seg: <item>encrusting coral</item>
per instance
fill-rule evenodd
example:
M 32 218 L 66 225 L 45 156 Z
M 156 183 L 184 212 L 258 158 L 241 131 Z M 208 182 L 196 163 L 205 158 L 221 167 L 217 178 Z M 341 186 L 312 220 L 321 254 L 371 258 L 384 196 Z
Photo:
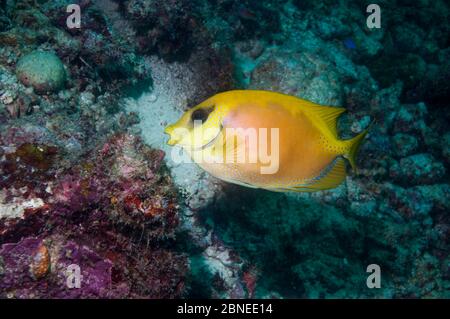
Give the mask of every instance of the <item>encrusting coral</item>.
M 24 56 L 17 62 L 16 71 L 17 76 L 22 83 L 28 86 L 32 86 L 37 93 L 46 93 L 50 91 L 58 91 L 63 88 L 63 86 L 66 80 L 66 71 L 60 59 L 54 54 L 50 52 L 38 51 L 34 51 Z
M 448 101 L 449 89 L 449 9 L 446 1 L 418 1 L 413 7 L 401 0 L 381 1 L 382 28 L 370 29 L 365 25 L 367 1 L 274 1 L 264 2 L 225 0 L 115 1 L 21 0 L 0 2 L 0 298 L 88 298 L 265 297 L 432 298 L 448 297 L 448 264 L 450 192 L 449 184 L 450 144 Z M 299 195 L 272 193 L 225 184 L 188 164 L 176 164 L 171 157 L 162 129 L 188 108 L 221 91 L 250 88 L 274 90 L 349 110 L 337 123 L 344 140 L 372 126 L 358 158 L 358 172 L 351 172 L 342 186 L 330 191 Z M 23 62 L 32 51 L 50 57 L 59 71 L 55 83 L 47 79 L 44 91 L 35 80 L 39 63 L 23 69 Z M 382 271 L 382 289 L 367 289 L 367 264 L 378 263 Z M 67 29 L 67 4 L 80 4 L 83 28 Z M 71 265 L 78 265 L 84 279 L 79 290 L 66 285 Z
M 0 225 L 0 257 L 3 271 L 0 275 L 0 289 L 2 297 L 30 298 L 48 297 L 119 298 L 131 297 L 164 298 L 182 296 L 187 265 L 185 256 L 177 252 L 163 247 L 173 240 L 178 221 L 176 195 L 168 175 L 160 168 L 163 155 L 159 151 L 150 149 L 144 145 L 135 137 L 128 135 L 115 135 L 77 166 L 61 171 L 51 180 L 45 180 L 40 176 L 34 179 L 32 184 L 23 187 L 23 198 L 41 196 L 42 203 L 37 207 L 24 209 L 22 217 L 3 220 Z M 80 289 L 72 289 L 64 284 L 68 278 L 67 267 L 73 264 L 80 267 L 83 281 Z M 35 165 L 37 162 L 26 162 L 21 165 Z M 49 170 L 49 166 L 40 166 L 40 170 Z M 17 171 L 8 171 L 9 175 L 17 174 Z

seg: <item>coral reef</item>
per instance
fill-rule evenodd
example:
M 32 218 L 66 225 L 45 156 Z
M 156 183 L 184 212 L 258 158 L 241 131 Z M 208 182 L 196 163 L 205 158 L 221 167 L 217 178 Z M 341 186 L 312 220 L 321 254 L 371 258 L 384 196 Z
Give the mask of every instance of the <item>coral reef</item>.
M 0 1 L 0 298 L 166 298 L 189 297 L 280 298 L 448 298 L 449 284 L 450 139 L 448 103 L 449 89 L 449 3 L 423 0 L 411 5 L 402 0 L 382 1 L 382 28 L 370 30 L 366 25 L 368 1 L 251 1 L 221 0 L 119 1 L 113 0 Z M 370 126 L 370 131 L 358 157 L 358 171 L 350 171 L 346 181 L 336 189 L 310 194 L 281 194 L 230 185 L 213 178 L 192 163 L 177 163 L 162 130 L 189 108 L 217 92 L 238 88 L 273 90 L 302 97 L 321 104 L 345 107 L 348 111 L 337 123 L 341 138 L 350 138 Z M 382 289 L 366 288 L 367 265 L 376 263 L 382 270 Z M 68 29 L 66 5 L 76 3 L 82 10 L 82 28 Z M 71 288 L 70 281 L 77 266 L 82 277 L 80 288 Z
M 37 93 L 46 93 L 50 91 L 59 91 L 63 86 L 66 80 L 66 72 L 60 59 L 54 53 L 39 51 L 34 51 L 24 56 L 17 62 L 16 71 L 17 76 L 20 81 L 27 86 L 32 86 Z
M 11 216 L 0 223 L 0 233 L 2 269 L 0 287 L 1 297 L 30 298 L 52 297 L 65 298 L 122 298 L 126 297 L 167 298 L 181 296 L 184 291 L 184 281 L 187 264 L 185 256 L 164 246 L 174 241 L 174 233 L 178 223 L 176 196 L 168 175 L 160 170 L 163 153 L 147 148 L 135 137 L 123 134 L 112 137 L 100 148 L 78 165 L 62 171 L 53 180 L 34 177 L 34 184 L 22 187 L 20 196 L 25 199 L 39 201 L 38 207 L 24 207 L 23 216 Z M 37 169 L 48 170 L 50 163 L 41 164 L 42 150 L 37 156 L 35 147 L 26 145 L 24 150 L 18 151 L 25 159 L 23 165 L 39 165 Z M 69 278 L 67 273 L 69 265 L 77 265 L 80 269 L 83 283 L 79 290 L 65 284 Z M 15 170 L 11 174 L 21 174 Z
M 188 54 L 193 45 L 193 34 L 197 23 L 192 15 L 192 5 L 190 1 L 177 0 L 165 1 L 156 1 L 130 0 L 123 3 L 126 18 L 130 20 L 136 32 L 136 39 L 141 52 L 157 52 L 160 56 L 170 59 L 182 58 Z

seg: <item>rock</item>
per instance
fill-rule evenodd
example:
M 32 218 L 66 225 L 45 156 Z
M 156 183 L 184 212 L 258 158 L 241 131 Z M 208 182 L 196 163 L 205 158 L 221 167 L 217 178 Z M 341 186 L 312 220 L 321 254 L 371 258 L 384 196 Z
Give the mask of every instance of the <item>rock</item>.
M 246 41 L 241 41 L 236 43 L 235 48 L 237 52 L 241 55 L 245 56 L 252 59 L 256 59 L 262 54 L 265 49 L 265 45 L 266 44 L 261 41 L 253 40 L 250 40 Z
M 16 74 L 20 81 L 27 86 L 32 86 L 36 93 L 43 94 L 58 91 L 64 87 L 67 75 L 63 63 L 54 53 L 42 51 L 34 51 L 22 57 L 18 62 L 16 66 Z
M 448 234 L 450 141 L 447 106 L 449 88 L 448 10 L 445 1 L 418 0 L 414 7 L 404 0 L 382 5 L 382 29 L 367 29 L 364 21 L 368 15 L 362 2 L 301 0 L 283 1 L 223 0 L 202 2 L 201 7 L 184 0 L 78 1 L 82 11 L 82 28 L 69 30 L 60 9 L 72 1 L 3 0 L 0 11 L 0 298 L 180 298 L 187 297 L 221 298 L 344 298 L 442 298 L 448 295 L 447 252 L 450 243 Z M 223 90 L 253 88 L 281 91 L 320 103 L 345 107 L 348 111 L 339 120 L 338 129 L 341 139 L 353 137 L 371 123 L 370 132 L 358 155 L 358 171 L 349 169 L 345 182 L 339 188 L 310 194 L 275 193 L 232 185 L 215 179 L 192 163 L 178 163 L 162 131 L 188 108 Z M 54 51 L 64 63 L 71 77 L 70 87 L 42 91 L 55 93 L 38 97 L 32 84 L 23 85 L 14 71 L 19 57 L 37 48 Z M 366 289 L 367 264 L 378 263 L 384 275 L 381 289 Z M 66 266 L 79 264 L 84 279 L 80 289 L 65 289 Z
M 5 198 L 0 197 L 0 273 L 0 297 L 31 298 L 172 298 L 181 297 L 185 289 L 184 278 L 187 269 L 187 261 L 184 255 L 168 248 L 162 243 L 174 238 L 178 222 L 178 216 L 175 193 L 168 175 L 159 170 L 163 156 L 162 152 L 145 147 L 136 137 L 128 135 L 115 135 L 90 154 L 88 160 L 60 173 L 56 181 L 42 176 L 35 182 L 21 188 L 22 192 L 39 193 L 45 201 L 36 199 L 34 203 L 23 202 L 20 207 L 11 207 L 24 210 L 22 215 L 18 210 L 14 216 L 1 216 L 5 209 L 12 206 L 11 197 L 18 198 L 12 187 L 8 190 Z M 82 283 L 78 289 L 66 289 L 67 277 L 70 265 L 79 265 Z M 131 256 L 140 256 L 137 263 Z M 45 227 L 49 221 L 51 216 L 51 227 Z M 30 165 L 37 165 L 34 157 Z M 28 155 L 26 162 L 31 162 Z
M 439 105 L 445 105 L 448 101 L 448 93 L 450 90 L 450 81 L 448 80 L 450 77 L 450 49 L 448 48 L 439 52 L 437 64 L 429 64 L 424 78 L 420 83 L 416 94 L 420 97 L 423 97 L 423 100 L 432 103 Z
M 423 44 L 423 39 L 425 36 L 425 32 L 420 28 L 416 25 L 409 23 L 405 23 L 407 24 L 400 25 L 394 28 L 393 34 L 394 40 L 395 45 L 398 50 L 402 52 L 416 52 L 422 48 Z
M 409 104 L 401 105 L 398 111 L 394 115 L 392 123 L 394 132 L 414 133 L 421 132 L 426 128 L 425 119 L 428 112 L 426 105 L 423 103 L 416 104 Z
M 271 90 L 297 96 L 320 104 L 337 106 L 342 105 L 343 97 L 343 92 L 339 75 L 332 64 L 322 59 L 317 54 L 303 53 L 292 53 L 274 48 L 266 51 L 262 57 L 262 61 L 256 66 L 252 73 L 249 88 L 256 89 Z M 327 70 L 327 72 L 322 71 Z
M 425 76 L 427 68 L 425 61 L 418 55 L 410 53 L 404 55 L 399 54 L 395 55 L 387 54 L 383 54 L 369 62 L 368 66 L 372 74 L 382 87 L 388 87 L 400 79 L 404 81 L 404 89 L 407 90 L 413 89 Z
M 422 153 L 403 158 L 398 162 L 394 162 L 390 169 L 390 177 L 399 182 L 410 185 L 414 185 L 435 183 L 443 178 L 446 172 L 444 165 L 436 160 L 431 154 Z
M 412 154 L 413 152 L 417 150 L 419 144 L 417 138 L 413 135 L 406 134 L 402 133 L 397 133 L 399 134 L 394 135 L 392 139 L 393 145 L 393 150 L 396 154 L 396 155 L 400 157 L 404 157 Z
M 351 30 L 349 26 L 343 23 L 343 21 L 337 19 L 333 16 L 325 17 L 320 20 L 316 20 L 314 26 L 316 32 L 319 36 L 325 40 L 329 40 L 337 38 L 341 38 L 349 34 Z
M 446 212 L 450 207 L 450 186 L 447 184 L 436 184 L 432 185 L 423 185 L 415 187 L 415 191 L 420 192 L 422 196 L 428 198 L 432 202 L 435 207 L 442 209 Z
M 369 116 L 363 116 L 362 118 L 353 122 L 350 128 L 352 132 L 353 133 L 358 134 L 362 132 L 363 130 L 369 126 L 370 122 L 371 121 Z
M 194 46 L 194 38 L 193 34 L 196 23 L 191 11 L 193 5 L 188 1 L 175 0 L 170 2 L 134 0 L 129 0 L 124 2 L 124 9 L 125 17 L 131 21 L 131 25 L 138 31 L 137 43 L 141 52 L 156 52 L 160 55 L 168 59 L 185 58 Z
M 377 30 L 373 32 L 366 33 L 357 25 L 353 25 L 353 29 L 355 40 L 355 42 L 359 44 L 359 52 L 363 58 L 369 59 L 376 55 L 383 47 L 378 38 L 382 35 L 382 32 Z
M 11 27 L 11 22 L 9 18 L 5 15 L 4 11 L 0 8 L 0 32 L 3 32 L 9 30 Z
M 450 162 L 450 132 L 448 132 L 443 136 L 442 141 L 442 152 L 444 157 L 446 158 L 447 162 Z
M 85 91 L 81 93 L 79 97 L 78 102 L 80 106 L 80 108 L 85 108 L 91 106 L 95 101 L 95 95 L 90 91 Z

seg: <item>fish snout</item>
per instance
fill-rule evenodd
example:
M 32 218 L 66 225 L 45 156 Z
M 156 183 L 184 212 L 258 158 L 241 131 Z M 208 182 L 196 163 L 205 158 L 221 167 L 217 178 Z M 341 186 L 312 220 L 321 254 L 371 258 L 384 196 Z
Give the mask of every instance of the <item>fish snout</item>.
M 177 144 L 181 141 L 182 137 L 180 133 L 178 132 L 177 131 L 175 126 L 173 125 L 169 125 L 164 129 L 164 133 L 169 135 L 169 139 L 167 142 L 168 145 L 172 146 Z

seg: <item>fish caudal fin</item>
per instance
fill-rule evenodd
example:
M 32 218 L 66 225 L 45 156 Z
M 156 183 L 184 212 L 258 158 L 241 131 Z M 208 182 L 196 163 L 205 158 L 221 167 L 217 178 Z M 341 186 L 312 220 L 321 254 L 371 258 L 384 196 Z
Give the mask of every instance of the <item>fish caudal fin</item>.
M 356 162 L 356 157 L 364 139 L 368 132 L 370 127 L 355 137 L 349 140 L 344 141 L 347 145 L 347 146 L 348 151 L 347 152 L 344 156 L 349 162 L 353 170 L 357 171 Z

